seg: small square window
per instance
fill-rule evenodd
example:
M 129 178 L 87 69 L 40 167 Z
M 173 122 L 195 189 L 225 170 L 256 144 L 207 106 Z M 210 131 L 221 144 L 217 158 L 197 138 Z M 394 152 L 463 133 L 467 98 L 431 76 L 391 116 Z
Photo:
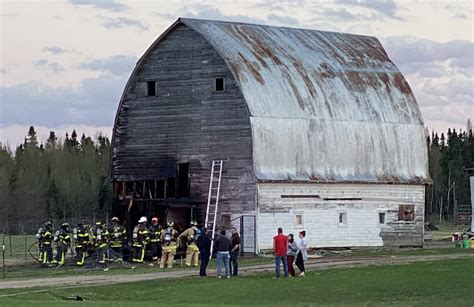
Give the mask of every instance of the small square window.
M 302 226 L 303 224 L 302 214 L 296 214 L 295 217 L 295 226 Z
M 215 91 L 224 91 L 225 87 L 224 80 L 224 78 L 216 78 L 215 81 Z
M 221 226 L 226 227 L 230 226 L 231 222 L 231 216 L 228 214 L 222 214 L 221 217 Z
M 379 212 L 378 214 L 379 220 L 379 224 L 385 224 L 385 214 L 386 216 L 385 212 Z
M 415 210 L 414 205 L 399 205 L 399 209 L 398 218 L 400 221 L 414 221 L 415 217 Z
M 147 81 L 147 96 L 156 96 L 156 81 Z
M 339 226 L 347 226 L 347 213 L 345 212 L 339 212 Z

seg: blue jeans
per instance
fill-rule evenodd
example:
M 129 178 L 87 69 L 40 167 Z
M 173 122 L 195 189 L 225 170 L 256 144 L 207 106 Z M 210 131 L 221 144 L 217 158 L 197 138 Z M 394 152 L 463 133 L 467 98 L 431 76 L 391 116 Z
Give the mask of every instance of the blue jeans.
M 233 251 L 235 252 L 230 252 L 230 258 L 231 262 L 230 267 L 231 275 L 236 276 L 238 275 L 238 258 L 239 252 L 237 251 Z
M 275 256 L 275 274 L 277 278 L 280 277 L 280 262 L 283 262 L 283 266 L 285 277 L 288 277 L 288 268 L 287 257 L 286 255 L 284 256 Z
M 226 276 L 230 276 L 229 259 L 229 253 L 223 252 L 218 252 L 217 255 L 217 275 L 220 276 L 221 276 L 222 267 L 225 266 L 225 274 Z

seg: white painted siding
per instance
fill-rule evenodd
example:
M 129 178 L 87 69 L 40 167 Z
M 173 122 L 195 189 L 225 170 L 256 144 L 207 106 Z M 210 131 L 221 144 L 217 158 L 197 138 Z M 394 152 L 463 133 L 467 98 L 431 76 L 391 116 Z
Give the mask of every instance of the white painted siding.
M 292 233 L 296 234 L 304 228 L 307 232 L 307 238 L 311 247 L 387 246 L 412 245 L 421 245 L 423 234 L 424 210 L 424 185 L 345 184 L 311 184 L 259 183 L 258 188 L 258 198 L 257 235 L 259 249 L 267 249 L 272 247 L 272 238 L 276 233 L 277 227 L 283 227 L 285 234 Z M 398 221 L 399 204 L 413 204 L 415 208 L 415 221 Z M 302 214 L 303 226 L 295 225 L 295 214 Z M 341 212 L 346 213 L 346 225 L 339 225 L 339 216 Z M 379 212 L 385 212 L 385 225 L 379 225 Z M 326 198 L 358 198 L 358 200 L 323 200 Z M 320 197 L 291 198 L 290 195 L 311 195 Z

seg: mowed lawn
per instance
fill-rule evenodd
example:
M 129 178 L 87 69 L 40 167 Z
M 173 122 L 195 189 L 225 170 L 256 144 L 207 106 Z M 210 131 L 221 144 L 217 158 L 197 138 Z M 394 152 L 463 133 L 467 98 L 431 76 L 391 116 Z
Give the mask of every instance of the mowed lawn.
M 390 265 L 308 271 L 306 278 L 272 279 L 270 272 L 219 280 L 215 277 L 199 278 L 200 277 L 151 281 L 78 288 L 60 289 L 52 289 L 42 292 L 35 292 L 31 289 L 19 290 L 0 290 L 0 305 L 10 306 L 15 305 L 19 306 L 32 305 L 42 306 L 57 305 L 108 305 L 112 306 L 137 305 L 177 305 L 188 306 L 192 305 L 213 306 L 220 305 L 257 306 L 302 306 L 325 305 L 367 305 L 372 306 L 387 305 L 410 306 L 473 306 L 474 298 L 474 259 L 468 259 L 397 265 Z M 67 296 L 79 295 L 83 298 L 83 302 L 66 301 Z M 5 298 L 5 294 L 28 291 L 27 293 Z

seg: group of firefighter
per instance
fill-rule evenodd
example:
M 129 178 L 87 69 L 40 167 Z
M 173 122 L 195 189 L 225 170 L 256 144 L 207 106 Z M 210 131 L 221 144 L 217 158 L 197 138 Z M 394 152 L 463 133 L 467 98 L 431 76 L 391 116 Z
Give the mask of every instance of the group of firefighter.
M 196 241 L 201 232 L 196 221 L 191 221 L 190 227 L 179 235 L 172 222 L 167 222 L 165 229 L 158 224 L 158 218 L 154 216 L 149 224 L 147 217 L 141 217 L 133 230 L 131 237 L 129 237 L 125 228 L 120 223 L 119 218 L 113 217 L 109 226 L 97 221 L 93 227 L 80 222 L 71 232 L 69 223 L 64 223 L 54 232 L 52 222 L 47 222 L 38 230 L 36 237 L 39 250 L 39 260 L 44 267 L 65 265 L 67 251 L 71 245 L 75 250 L 75 265 L 83 266 L 87 257 L 92 260 L 87 263 L 95 263 L 102 265 L 117 260 L 129 260 L 135 263 L 143 263 L 145 259 L 145 251 L 151 251 L 151 265 L 158 265 L 162 268 L 172 268 L 177 250 L 183 244 L 187 244 L 185 266 L 198 266 L 199 250 Z M 53 244 L 57 253 L 53 256 Z

